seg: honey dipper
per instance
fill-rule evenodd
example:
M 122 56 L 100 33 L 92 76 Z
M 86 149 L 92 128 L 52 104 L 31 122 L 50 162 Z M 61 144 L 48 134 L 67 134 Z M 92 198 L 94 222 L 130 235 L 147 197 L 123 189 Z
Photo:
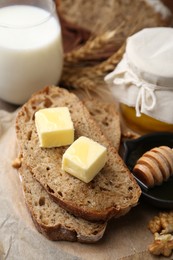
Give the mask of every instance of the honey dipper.
M 152 149 L 143 154 L 138 160 L 136 164 L 133 169 L 133 171 L 134 175 L 148 187 L 153 187 L 153 186 L 162 184 L 162 182 L 168 180 L 168 179 L 172 174 L 173 176 L 173 149 L 167 146 L 161 146 Z

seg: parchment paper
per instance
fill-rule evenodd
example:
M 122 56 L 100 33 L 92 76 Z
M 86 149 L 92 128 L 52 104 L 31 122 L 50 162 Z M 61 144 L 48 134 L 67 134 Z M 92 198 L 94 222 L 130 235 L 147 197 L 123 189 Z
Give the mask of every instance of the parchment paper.
M 151 256 L 147 249 L 148 245 L 152 242 L 153 236 L 147 228 L 148 221 L 156 214 L 160 211 L 142 201 L 126 215 L 118 219 L 111 220 L 104 236 L 102 240 L 96 244 L 84 244 L 60 241 L 56 242 L 50 241 L 37 231 L 27 210 L 24 200 L 21 186 L 18 174 L 16 170 L 12 168 L 11 163 L 16 156 L 17 151 L 16 147 L 15 132 L 14 128 L 16 112 L 7 112 L 0 109 L 0 260 L 8 259 L 9 260 L 32 260 L 77 259 L 87 259 L 91 260 L 100 259 L 98 260 L 135 259 L 158 259 L 155 257 Z M 163 257 L 160 259 L 167 259 Z

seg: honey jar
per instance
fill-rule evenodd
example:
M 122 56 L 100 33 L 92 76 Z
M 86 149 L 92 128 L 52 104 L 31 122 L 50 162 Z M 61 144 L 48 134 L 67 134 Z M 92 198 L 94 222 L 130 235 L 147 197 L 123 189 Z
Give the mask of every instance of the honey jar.
M 135 108 L 127 106 L 127 105 L 121 103 L 120 106 L 120 110 L 123 118 L 126 123 L 132 130 L 136 132 L 141 133 L 159 132 L 163 132 L 167 131 L 169 132 L 173 132 L 173 124 L 169 124 L 155 119 L 151 117 L 144 114 L 140 114 L 142 115 L 139 117 L 136 116 L 136 113 Z
M 160 131 L 173 131 L 173 28 L 163 27 L 159 27 L 155 28 L 146 28 L 136 33 L 128 38 L 126 44 L 126 50 L 122 59 L 115 69 L 105 77 L 105 80 L 108 84 L 113 95 L 120 105 L 120 110 L 125 121 L 130 128 L 135 131 L 144 133 Z

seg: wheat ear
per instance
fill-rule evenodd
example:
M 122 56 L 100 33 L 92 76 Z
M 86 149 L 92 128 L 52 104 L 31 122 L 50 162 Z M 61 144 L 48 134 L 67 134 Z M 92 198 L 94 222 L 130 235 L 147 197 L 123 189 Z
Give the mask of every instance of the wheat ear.
M 105 51 L 105 49 L 110 49 L 111 47 L 115 49 L 116 48 L 115 40 L 114 38 L 116 34 L 118 34 L 124 23 L 124 21 L 119 27 L 111 31 L 104 32 L 104 33 L 88 40 L 83 46 L 76 50 L 74 50 L 66 54 L 65 53 L 64 59 L 65 63 L 77 63 L 84 60 L 88 60 L 90 56 L 92 58 L 99 55 Z

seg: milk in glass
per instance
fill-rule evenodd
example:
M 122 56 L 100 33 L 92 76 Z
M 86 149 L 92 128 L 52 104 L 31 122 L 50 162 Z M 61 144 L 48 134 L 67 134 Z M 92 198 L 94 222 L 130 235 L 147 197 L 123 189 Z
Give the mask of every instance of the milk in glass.
M 46 85 L 57 84 L 60 78 L 63 60 L 63 54 L 61 36 L 61 30 L 59 22 L 56 16 L 41 8 L 28 5 L 12 5 L 0 8 L 0 98 L 15 104 L 22 104 L 30 97 L 32 93 Z

